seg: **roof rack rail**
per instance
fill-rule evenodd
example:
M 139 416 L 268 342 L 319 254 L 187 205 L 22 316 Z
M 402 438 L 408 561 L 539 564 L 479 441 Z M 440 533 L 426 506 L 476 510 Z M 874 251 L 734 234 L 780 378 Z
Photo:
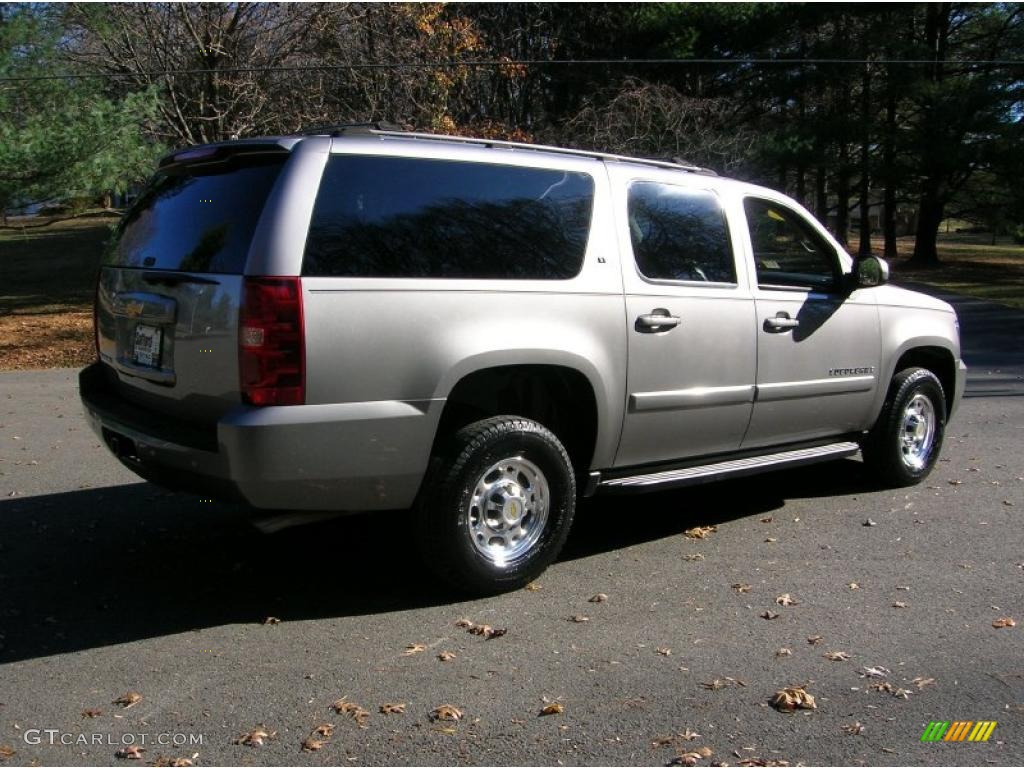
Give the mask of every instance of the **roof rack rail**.
M 298 131 L 298 135 L 327 135 L 332 136 L 355 135 L 377 133 L 402 133 L 402 128 L 395 124 L 384 121 L 376 121 L 374 122 L 366 122 L 335 124 L 317 125 L 303 128 Z
M 463 143 L 481 146 L 488 148 L 502 148 L 562 154 L 573 156 L 590 158 L 606 161 L 627 162 L 685 171 L 707 175 L 717 175 L 714 171 L 684 162 L 640 158 L 601 152 L 563 148 L 555 146 L 469 137 L 406 131 L 400 129 L 369 127 L 377 124 L 360 124 L 361 129 L 353 133 L 414 140 Z M 344 134 L 331 135 L 352 135 L 353 132 L 345 131 Z

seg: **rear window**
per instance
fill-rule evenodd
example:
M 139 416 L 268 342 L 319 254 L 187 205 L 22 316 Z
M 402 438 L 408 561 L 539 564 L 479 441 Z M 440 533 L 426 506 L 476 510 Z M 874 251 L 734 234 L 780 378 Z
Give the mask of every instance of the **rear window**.
M 252 236 L 263 207 L 283 165 L 285 156 L 263 156 L 246 158 L 237 156 L 225 162 L 171 168 L 158 172 L 122 220 L 107 251 L 104 263 L 113 266 L 212 273 L 243 273 Z
M 594 193 L 592 177 L 583 173 L 442 160 L 361 156 L 331 156 L 316 201 L 305 252 L 303 274 L 315 276 L 566 280 L 580 273 L 586 248 Z

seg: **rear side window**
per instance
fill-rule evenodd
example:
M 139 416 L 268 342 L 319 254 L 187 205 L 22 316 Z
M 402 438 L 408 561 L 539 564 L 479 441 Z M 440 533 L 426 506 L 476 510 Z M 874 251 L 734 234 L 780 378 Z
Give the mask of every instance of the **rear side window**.
M 303 274 L 315 276 L 566 280 L 580 273 L 586 248 L 593 200 L 593 181 L 589 175 L 575 172 L 428 159 L 334 155 L 328 162 L 316 201 L 305 252 Z
M 252 236 L 265 203 L 284 163 L 285 156 L 235 157 L 228 161 L 160 170 L 122 220 L 106 253 L 104 263 L 113 266 L 209 273 L 243 274 Z
M 716 196 L 708 191 L 652 182 L 638 182 L 630 186 L 628 198 L 628 219 L 632 246 L 638 269 L 643 276 L 652 279 L 723 283 L 736 283 L 735 263 L 724 213 Z

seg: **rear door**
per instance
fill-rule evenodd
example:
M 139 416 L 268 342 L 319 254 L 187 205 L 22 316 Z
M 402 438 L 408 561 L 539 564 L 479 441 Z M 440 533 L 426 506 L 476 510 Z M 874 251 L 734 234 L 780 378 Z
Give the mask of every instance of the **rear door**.
M 285 149 L 272 145 L 241 145 L 237 148 L 209 147 L 183 153 L 162 167 L 121 221 L 104 256 L 97 294 L 97 335 L 101 360 L 115 372 L 119 394 L 137 404 L 191 421 L 212 422 L 228 408 L 240 402 L 237 335 L 243 276 L 256 225 L 289 155 Z
M 729 227 L 721 196 L 701 184 L 701 178 L 670 171 L 630 178 L 625 169 L 610 168 L 610 174 L 625 176 L 613 185 L 621 196 L 615 208 L 622 217 L 620 252 L 633 254 L 633 259 L 623 258 L 628 344 L 628 401 L 616 466 L 635 466 L 738 449 L 751 414 L 756 363 L 753 302 L 743 263 L 735 257 L 744 251 Z
M 865 425 L 877 391 L 880 344 L 878 310 L 870 290 L 849 290 L 845 287 L 844 266 L 837 248 L 796 208 L 777 200 L 747 196 L 744 203 L 757 286 L 755 296 L 757 319 L 757 398 L 743 448 L 753 448 L 836 435 L 861 430 Z

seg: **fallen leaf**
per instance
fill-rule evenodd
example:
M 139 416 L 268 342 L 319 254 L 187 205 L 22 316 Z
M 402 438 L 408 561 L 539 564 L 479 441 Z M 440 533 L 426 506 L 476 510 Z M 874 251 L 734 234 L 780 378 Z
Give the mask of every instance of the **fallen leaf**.
M 447 704 L 436 707 L 430 714 L 431 721 L 449 721 L 453 722 L 458 721 L 463 718 L 463 712 L 455 707 Z
M 995 628 L 1012 628 L 1016 626 L 1016 622 L 1013 618 L 1009 617 L 1002 617 L 992 622 L 992 626 Z
M 282 619 L 272 616 L 266 616 L 261 623 L 264 625 L 277 625 L 281 623 Z
M 569 621 L 575 623 L 582 623 L 589 622 L 590 618 L 584 615 L 574 615 L 568 618 Z
M 936 680 L 933 678 L 927 678 L 918 676 L 910 682 L 915 685 L 919 690 L 924 688 L 927 686 L 935 684 Z
M 761 618 L 768 620 L 772 620 L 778 618 L 779 614 L 773 612 L 769 610 L 767 610 L 761 614 L 760 613 Z
M 792 656 L 792 649 L 787 647 L 783 647 L 778 649 L 775 653 L 776 658 L 777 657 Z
M 366 728 L 365 722 L 369 716 L 369 712 L 354 702 L 347 701 L 347 697 L 342 697 L 334 702 L 331 706 L 336 713 L 345 715 L 356 721 L 360 728 Z
M 808 643 L 812 645 L 815 645 L 819 643 L 823 640 L 823 636 L 819 635 L 813 635 L 815 636 L 810 636 L 806 638 Z
M 683 556 L 683 560 L 688 561 L 700 561 L 705 560 L 705 556 L 701 553 L 694 553 L 692 554 L 688 554 Z
M 774 520 L 773 516 L 769 516 L 760 519 L 760 522 L 765 523 L 770 523 Z
M 0 746 L 0 759 L 6 759 L 14 756 L 17 752 L 10 746 L 5 744 Z
M 956 486 L 964 484 L 963 483 L 963 481 L 959 479 L 952 479 L 946 482 L 950 485 Z
M 438 659 L 443 662 L 450 662 L 456 658 L 456 653 L 449 651 L 444 651 L 437 655 Z
M 846 652 L 842 651 L 829 651 L 822 655 L 826 658 L 831 661 L 845 661 L 850 659 L 850 655 Z
M 276 731 L 268 731 L 261 725 L 235 739 L 234 743 L 240 745 L 245 745 L 255 747 L 263 746 L 269 740 L 275 739 L 277 735 Z
M 868 518 L 861 524 L 865 527 L 873 527 L 877 525 L 877 524 L 873 519 L 869 518 Z
M 847 584 L 847 585 L 849 589 L 854 590 L 860 589 L 860 586 L 858 582 L 852 581 Z
M 508 628 L 494 628 L 489 625 L 474 625 L 468 628 L 468 632 L 474 635 L 481 636 L 488 640 L 503 636 L 508 633 Z
M 126 759 L 141 760 L 143 757 L 142 753 L 145 751 L 145 748 L 133 745 L 124 747 L 115 752 L 115 757 L 122 759 Z
M 818 709 L 814 697 L 802 686 L 792 686 L 781 689 L 775 693 L 771 700 L 772 706 L 781 711 L 787 711 L 791 712 L 800 709 L 809 709 L 811 710 Z
M 425 644 L 417 643 L 408 644 L 402 654 L 402 656 L 411 656 L 426 650 L 427 646 Z
M 539 591 L 544 587 L 536 582 L 530 582 L 525 586 L 525 590 L 533 592 Z
M 134 691 L 129 691 L 116 699 L 111 703 L 122 706 L 125 709 L 131 708 L 142 700 L 142 695 Z
M 461 628 L 470 629 L 474 627 L 475 623 L 467 619 L 463 618 L 455 621 L 455 626 Z
M 154 766 L 159 766 L 165 768 L 189 768 L 195 764 L 192 759 L 178 757 L 180 758 L 170 758 L 159 756 L 152 764 Z
M 852 735 L 860 735 L 864 732 L 865 728 L 859 721 L 856 721 L 851 724 L 844 725 L 840 728 L 845 732 Z
M 687 538 L 696 539 L 704 539 L 708 537 L 718 529 L 713 525 L 711 526 L 700 526 L 685 530 L 684 534 Z
M 449 735 L 455 735 L 458 731 L 453 727 L 441 727 L 433 729 L 442 734 Z
M 325 739 L 329 739 L 333 736 L 334 728 L 334 724 L 325 723 L 314 728 L 311 734 Z
M 318 739 L 311 735 L 306 738 L 302 743 L 301 747 L 302 751 L 306 752 L 319 751 L 327 742 L 324 740 Z
M 381 714 L 405 714 L 406 703 L 385 703 L 380 705 L 379 710 Z
M 786 768 L 791 764 L 787 761 L 783 760 L 768 759 L 757 757 L 745 758 L 738 761 L 737 765 L 746 768 Z
M 893 602 L 892 607 L 897 608 L 907 608 L 907 603 L 902 601 L 897 601 Z
M 700 683 L 706 689 L 715 691 L 720 690 L 726 687 L 726 683 L 719 679 L 714 679 L 713 681 Z
M 84 709 L 81 714 L 82 718 L 86 718 L 91 719 L 99 717 L 104 713 L 99 709 Z
M 773 543 L 777 542 L 777 538 L 775 537 L 768 537 L 763 541 L 766 543 Z
M 657 653 L 664 656 L 671 656 L 672 652 L 671 648 L 667 647 L 659 647 L 655 649 Z
M 564 705 L 561 703 L 556 701 L 548 704 L 541 709 L 538 716 L 545 716 L 558 714 L 562 714 L 564 711 Z
M 775 602 L 781 606 L 785 606 L 798 605 L 799 603 L 794 599 L 793 599 L 789 593 L 784 593 L 776 598 Z
M 884 667 L 879 666 L 877 667 L 863 667 L 860 673 L 859 673 L 862 678 L 868 677 L 873 678 L 878 678 L 887 676 L 890 672 L 890 670 Z
M 752 588 L 750 584 L 744 583 L 735 583 L 730 586 L 738 593 L 744 593 L 749 592 Z
M 902 688 L 893 686 L 890 682 L 886 681 L 874 683 L 869 686 L 870 690 L 889 693 L 895 697 L 905 699 L 909 698 L 910 691 Z
M 693 731 L 688 728 L 686 728 L 682 733 L 678 734 L 680 738 L 686 741 L 691 741 L 698 738 L 702 735 Z
M 608 601 L 608 595 L 604 593 L 598 593 L 588 599 L 588 602 L 593 603 L 602 603 Z

